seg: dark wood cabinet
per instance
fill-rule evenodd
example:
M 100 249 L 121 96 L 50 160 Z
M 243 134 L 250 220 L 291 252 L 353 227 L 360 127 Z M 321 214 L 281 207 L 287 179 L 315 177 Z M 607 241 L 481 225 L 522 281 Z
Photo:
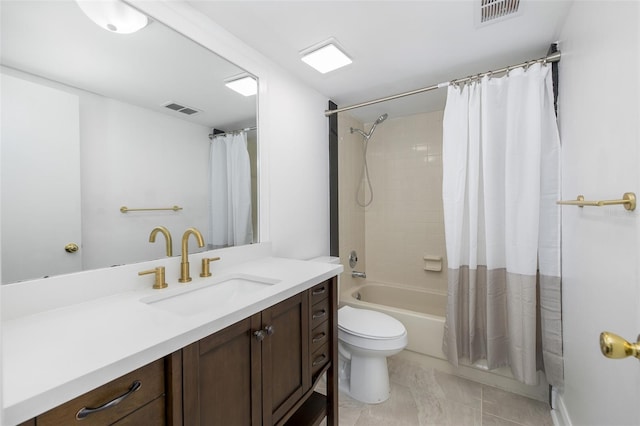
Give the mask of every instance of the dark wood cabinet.
M 307 360 L 309 356 L 309 311 L 308 292 L 305 291 L 262 312 L 262 329 L 266 331 L 266 336 L 262 341 L 262 354 L 263 424 L 274 424 L 284 416 L 303 396 L 311 387 L 311 378 Z
M 128 425 L 147 424 L 161 426 L 168 424 L 168 415 L 166 371 L 171 366 L 171 355 L 138 369 L 93 390 L 36 417 L 30 424 L 40 426 L 64 426 L 76 424 L 81 425 Z M 145 423 L 139 423 L 143 419 Z
M 183 388 L 184 424 L 205 426 L 298 424 L 306 426 L 318 423 L 327 415 L 329 425 L 337 425 L 337 377 L 335 373 L 333 352 L 337 355 L 336 317 L 331 312 L 336 310 L 335 280 L 329 280 L 309 290 L 300 293 L 183 349 Z M 324 372 L 328 372 L 327 396 L 317 394 L 312 390 Z
M 326 417 L 328 426 L 338 425 L 337 362 L 337 292 L 336 277 L 300 293 L 150 364 L 132 372 L 24 423 L 25 426 L 84 424 L 89 425 L 212 426 L 317 425 Z M 75 418 L 82 407 L 97 408 L 117 399 L 121 401 L 105 409 L 95 410 L 81 421 Z M 313 390 L 326 372 L 326 396 Z
M 183 365 L 183 416 L 185 425 L 261 425 L 261 409 L 262 405 L 260 365 L 261 361 L 261 344 L 255 337 L 253 332 L 261 329 L 260 313 L 231 326 L 182 349 Z

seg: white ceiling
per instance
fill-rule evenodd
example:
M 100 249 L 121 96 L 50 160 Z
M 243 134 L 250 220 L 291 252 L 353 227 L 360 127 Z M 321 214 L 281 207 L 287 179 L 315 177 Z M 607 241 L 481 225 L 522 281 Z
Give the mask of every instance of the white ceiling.
M 482 26 L 476 21 L 480 0 L 404 1 L 217 1 L 191 0 L 189 4 L 206 15 L 305 83 L 342 106 L 353 104 L 499 68 L 544 56 L 552 42 L 556 42 L 572 1 L 566 0 L 522 0 L 518 15 Z M 355 110 L 350 113 L 365 122 L 371 122 L 384 111 L 392 117 L 444 108 L 445 89 L 440 90 Z M 353 60 L 353 64 L 323 76 L 301 61 L 298 52 L 334 36 Z

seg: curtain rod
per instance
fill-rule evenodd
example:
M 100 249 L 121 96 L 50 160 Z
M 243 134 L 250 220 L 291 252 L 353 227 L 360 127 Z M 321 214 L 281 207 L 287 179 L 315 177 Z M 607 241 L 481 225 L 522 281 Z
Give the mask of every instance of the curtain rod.
M 557 51 L 546 56 L 535 60 L 529 61 L 474 75 L 445 82 L 422 88 L 382 98 L 372 100 L 332 110 L 325 110 L 324 115 L 328 117 L 334 114 L 358 108 L 409 96 L 437 89 L 446 87 L 452 84 L 459 84 L 468 82 L 472 80 L 481 78 L 496 73 L 508 72 L 513 69 L 530 66 L 536 63 L 560 62 L 561 52 Z
M 230 134 L 236 133 L 244 131 L 250 131 L 255 130 L 258 128 L 255 126 L 251 127 L 249 127 L 221 133 L 214 134 L 213 131 L 208 136 L 211 141 L 215 137 Z

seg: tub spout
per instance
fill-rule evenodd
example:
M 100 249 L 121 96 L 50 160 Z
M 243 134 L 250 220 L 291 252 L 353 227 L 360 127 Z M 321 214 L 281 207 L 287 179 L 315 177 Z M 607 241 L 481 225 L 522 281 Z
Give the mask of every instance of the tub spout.
M 366 273 L 364 272 L 352 271 L 352 274 L 351 274 L 353 278 L 366 278 Z

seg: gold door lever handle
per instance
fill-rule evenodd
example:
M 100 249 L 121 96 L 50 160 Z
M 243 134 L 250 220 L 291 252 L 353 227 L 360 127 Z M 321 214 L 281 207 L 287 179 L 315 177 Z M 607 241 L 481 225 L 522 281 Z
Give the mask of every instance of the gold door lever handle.
M 600 335 L 600 346 L 602 354 L 607 357 L 617 359 L 633 356 L 640 359 L 640 341 L 632 344 L 620 336 L 609 332 L 602 332 Z

